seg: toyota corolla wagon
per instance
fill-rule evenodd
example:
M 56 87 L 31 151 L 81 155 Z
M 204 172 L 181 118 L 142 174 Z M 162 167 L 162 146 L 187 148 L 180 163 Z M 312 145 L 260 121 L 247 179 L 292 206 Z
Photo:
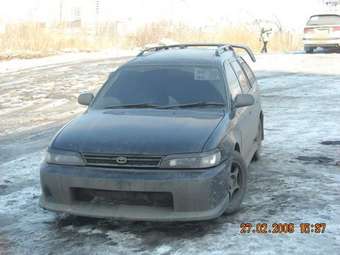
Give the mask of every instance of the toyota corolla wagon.
M 124 220 L 169 221 L 188 221 L 214 219 L 225 213 L 234 213 L 239 209 L 247 189 L 247 168 L 251 161 L 258 159 L 263 137 L 263 115 L 256 78 L 245 60 L 236 53 L 235 49 L 244 49 L 255 63 L 255 57 L 248 47 L 238 45 L 218 44 L 185 44 L 151 48 L 143 51 L 136 57 L 113 72 L 95 96 L 89 92 L 79 95 L 78 102 L 89 107 L 85 113 L 66 124 L 56 135 L 48 148 L 47 154 L 40 171 L 42 194 L 39 202 L 43 208 L 54 211 L 89 217 L 108 217 Z

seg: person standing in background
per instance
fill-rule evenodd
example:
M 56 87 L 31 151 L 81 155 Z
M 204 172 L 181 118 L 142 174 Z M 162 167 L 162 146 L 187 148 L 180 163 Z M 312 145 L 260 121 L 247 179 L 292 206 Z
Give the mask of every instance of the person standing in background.
M 261 53 L 267 53 L 268 51 L 267 47 L 268 45 L 270 35 L 272 31 L 271 27 L 270 29 L 268 29 L 262 28 L 261 31 L 260 40 L 263 44 L 263 46 L 261 50 Z

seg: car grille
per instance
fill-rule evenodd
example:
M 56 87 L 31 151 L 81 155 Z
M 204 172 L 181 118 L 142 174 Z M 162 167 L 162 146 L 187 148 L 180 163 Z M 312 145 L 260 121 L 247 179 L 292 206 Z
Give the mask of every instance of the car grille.
M 110 206 L 121 205 L 139 206 L 162 207 L 173 208 L 173 198 L 171 193 L 167 192 L 153 192 L 121 191 L 99 190 L 95 189 L 75 188 L 71 188 L 72 197 L 76 201 L 83 202 L 87 202 L 96 205 Z
M 103 167 L 120 168 L 158 168 L 162 157 L 156 156 L 143 156 L 121 155 L 114 155 L 92 154 L 83 154 L 83 157 L 85 160 L 86 165 L 91 166 Z

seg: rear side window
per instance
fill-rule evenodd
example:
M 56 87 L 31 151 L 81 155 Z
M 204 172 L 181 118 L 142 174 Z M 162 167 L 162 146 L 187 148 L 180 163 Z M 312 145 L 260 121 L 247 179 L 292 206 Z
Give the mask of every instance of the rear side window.
M 241 88 L 237 77 L 228 62 L 225 63 L 225 68 L 226 76 L 230 93 L 232 97 L 232 100 L 234 100 L 237 95 L 242 94 Z
M 312 16 L 308 22 L 307 25 L 340 25 L 340 16 L 338 15 L 315 15 L 317 16 Z
M 251 85 L 252 86 L 256 80 L 255 76 L 248 64 L 247 64 L 242 58 L 240 62 L 243 69 L 246 73 L 248 78 Z
M 241 86 L 242 91 L 243 93 L 247 93 L 250 89 L 251 87 L 245 73 L 244 72 L 238 62 L 235 61 L 231 63 L 231 65 L 236 74 Z

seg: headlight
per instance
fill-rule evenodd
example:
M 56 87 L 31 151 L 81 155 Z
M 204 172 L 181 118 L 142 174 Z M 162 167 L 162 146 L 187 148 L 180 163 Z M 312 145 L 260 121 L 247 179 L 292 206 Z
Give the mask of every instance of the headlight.
M 48 163 L 52 164 L 71 165 L 84 165 L 83 159 L 82 158 L 80 154 L 75 152 L 62 151 L 58 151 L 52 150 L 53 151 L 49 151 L 46 153 L 45 162 Z
M 163 168 L 179 168 L 190 169 L 205 168 L 209 168 L 215 166 L 219 164 L 221 160 L 221 155 L 220 151 L 216 151 L 205 153 L 195 154 L 183 155 L 169 156 L 164 159 L 163 160 L 161 164 L 162 169 Z

